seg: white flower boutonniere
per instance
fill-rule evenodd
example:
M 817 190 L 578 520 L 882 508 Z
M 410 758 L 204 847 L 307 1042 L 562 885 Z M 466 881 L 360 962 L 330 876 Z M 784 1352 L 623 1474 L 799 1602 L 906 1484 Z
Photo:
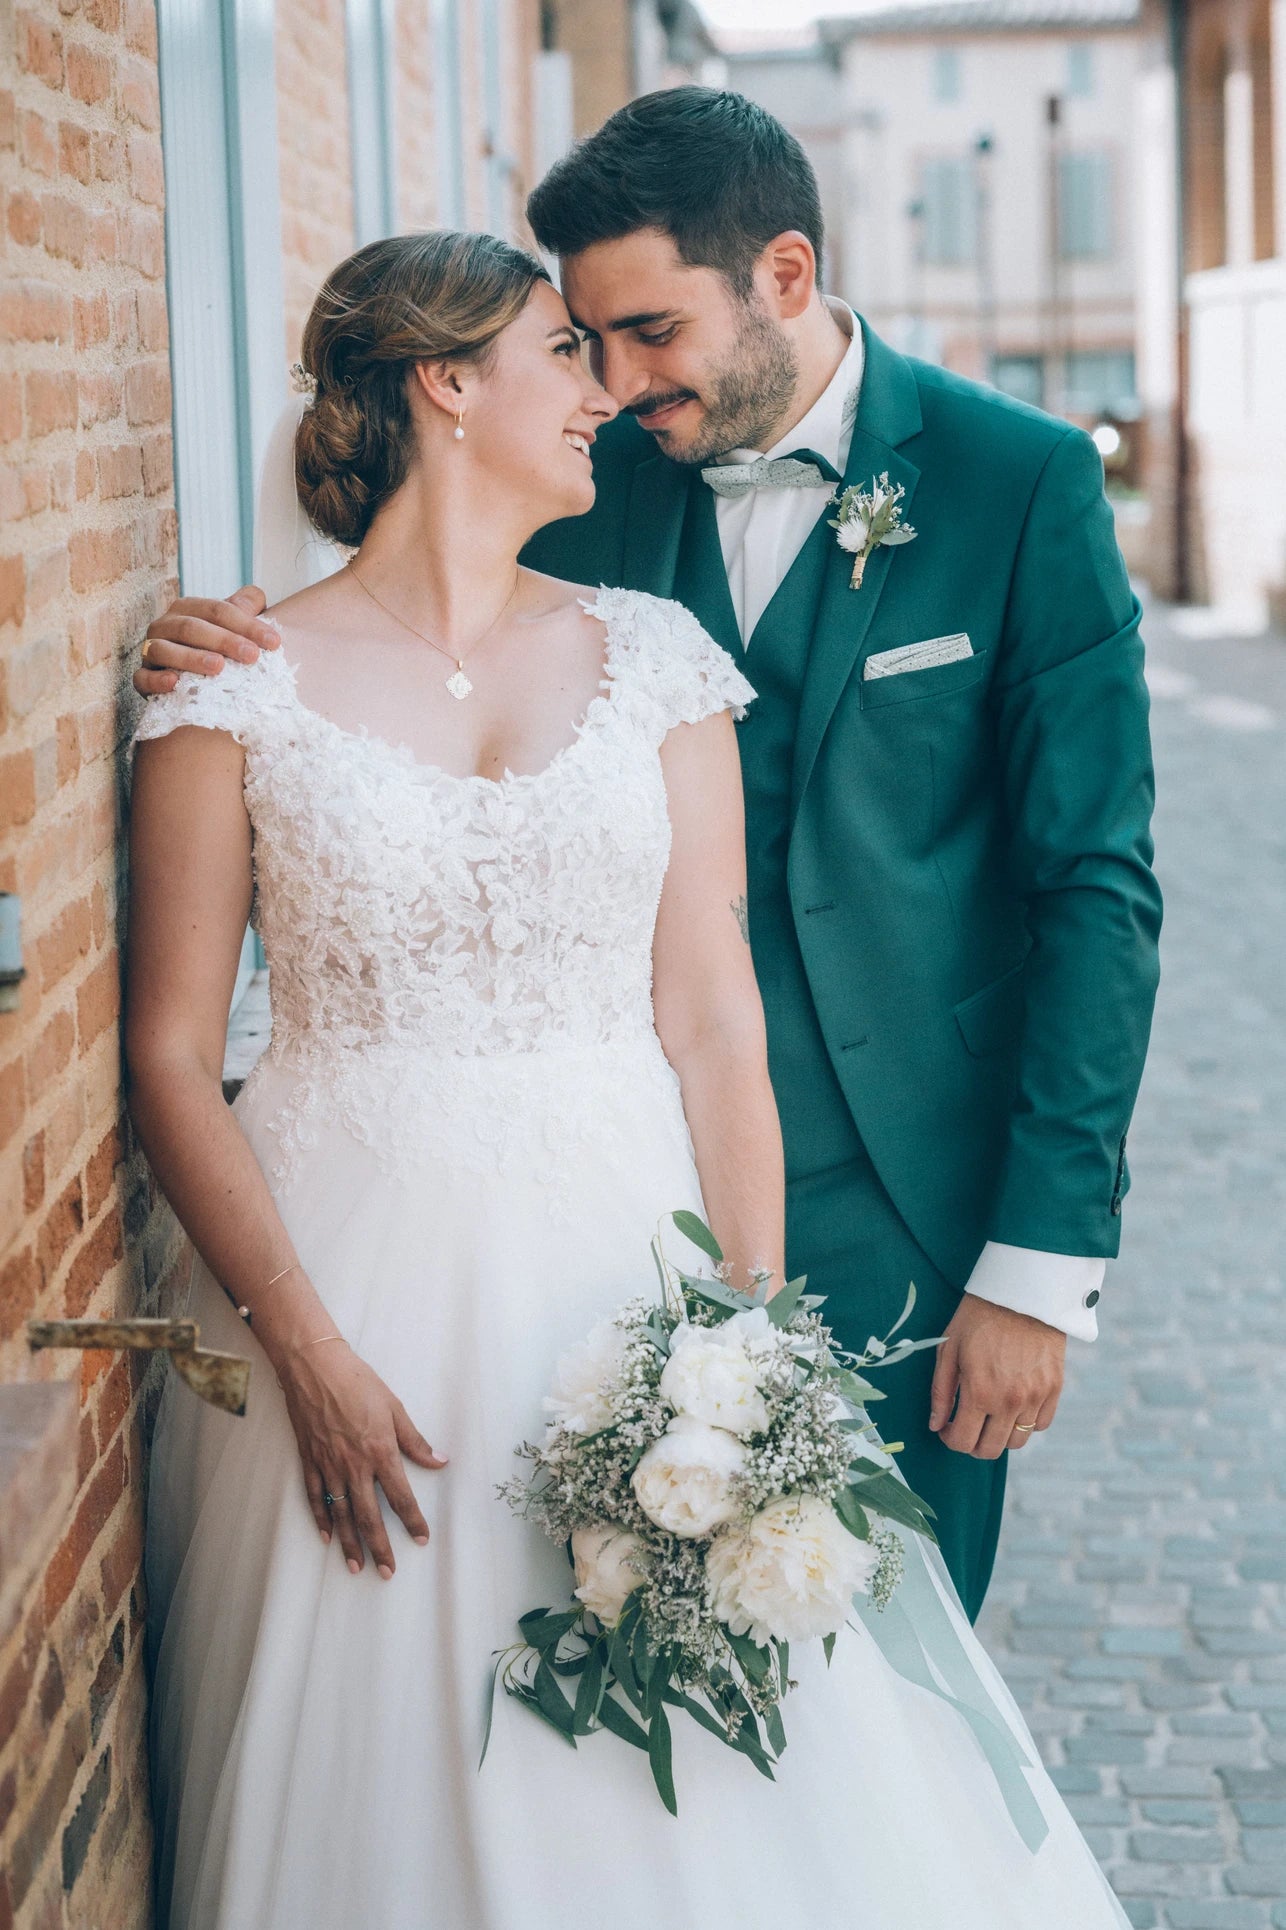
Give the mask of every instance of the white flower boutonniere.
M 849 586 L 855 590 L 861 588 L 867 560 L 879 546 L 898 546 L 914 540 L 918 532 L 902 521 L 901 503 L 906 493 L 902 485 L 891 485 L 886 471 L 867 490 L 852 485 L 834 499 L 839 514 L 828 522 L 837 532 L 838 546 L 855 557 Z

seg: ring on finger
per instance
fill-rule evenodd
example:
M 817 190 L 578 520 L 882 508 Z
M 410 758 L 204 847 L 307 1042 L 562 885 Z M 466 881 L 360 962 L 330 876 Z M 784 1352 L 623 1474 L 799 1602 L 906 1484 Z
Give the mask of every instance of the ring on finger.
M 1016 1431 L 1028 1435 L 1036 1429 L 1036 1422 L 1028 1424 L 1015 1422 L 1014 1425 Z
M 141 666 L 145 668 L 152 668 L 153 666 L 150 655 L 150 639 L 146 639 L 143 644 L 140 655 Z
M 324 1498 L 327 1505 L 332 1506 L 339 1502 L 343 1502 L 348 1500 L 348 1491 L 343 1491 L 337 1494 L 325 1493 Z

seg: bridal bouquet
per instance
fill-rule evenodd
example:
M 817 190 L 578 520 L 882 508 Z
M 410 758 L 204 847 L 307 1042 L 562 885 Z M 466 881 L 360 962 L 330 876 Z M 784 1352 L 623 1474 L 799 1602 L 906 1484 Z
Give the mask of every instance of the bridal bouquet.
M 838 1349 L 801 1277 L 768 1299 L 763 1279 L 749 1296 L 727 1286 L 719 1246 L 695 1214 L 675 1213 L 674 1225 L 716 1264 L 716 1278 L 690 1276 L 671 1266 L 653 1241 L 662 1299 L 631 1301 L 560 1360 L 544 1440 L 517 1450 L 531 1470 L 501 1487 L 510 1505 L 567 1547 L 575 1581 L 570 1608 L 533 1608 L 519 1619 L 520 1641 L 499 1656 L 494 1679 L 571 1742 L 602 1728 L 647 1752 L 661 1800 L 675 1812 L 669 1711 L 682 1710 L 769 1776 L 786 1742 L 779 1706 L 789 1688 L 789 1644 L 821 1637 L 829 1654 L 857 1591 L 882 1608 L 902 1577 L 903 1544 L 891 1524 L 932 1537 L 931 1510 L 900 1480 L 864 1409 L 880 1393 L 862 1376 L 937 1341 L 893 1340 L 914 1306 L 914 1287 L 892 1332 L 857 1356 Z

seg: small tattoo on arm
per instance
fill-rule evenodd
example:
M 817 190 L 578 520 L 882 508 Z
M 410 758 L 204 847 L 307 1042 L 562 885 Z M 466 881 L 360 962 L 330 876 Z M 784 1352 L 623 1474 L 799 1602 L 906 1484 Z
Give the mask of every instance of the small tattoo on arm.
M 744 941 L 749 945 L 750 941 L 748 918 L 748 908 L 746 896 L 744 894 L 730 906 L 736 919 Z

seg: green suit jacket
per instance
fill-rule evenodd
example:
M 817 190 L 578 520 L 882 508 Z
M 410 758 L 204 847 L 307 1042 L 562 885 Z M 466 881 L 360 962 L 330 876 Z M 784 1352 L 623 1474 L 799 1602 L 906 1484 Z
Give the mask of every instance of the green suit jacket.
M 823 1037 L 862 1140 L 904 1221 L 946 1278 L 963 1285 L 986 1239 L 1065 1254 L 1111 1256 L 1118 1250 L 1126 1133 L 1143 1068 L 1158 974 L 1159 892 L 1151 869 L 1153 782 L 1138 606 L 1129 587 L 1093 441 L 1065 423 L 893 351 L 864 325 L 866 367 L 845 482 L 866 484 L 884 472 L 902 487 L 915 542 L 875 552 L 859 592 L 849 588 L 851 559 L 834 546 L 814 611 L 793 756 L 788 880 L 790 904 Z M 560 577 L 671 594 L 688 490 L 705 488 L 698 474 L 666 459 L 628 417 L 601 432 L 594 451 L 597 500 L 590 514 L 540 531 L 525 560 Z M 974 654 L 930 669 L 863 680 L 868 655 L 964 631 Z M 744 668 L 754 682 L 753 638 Z

